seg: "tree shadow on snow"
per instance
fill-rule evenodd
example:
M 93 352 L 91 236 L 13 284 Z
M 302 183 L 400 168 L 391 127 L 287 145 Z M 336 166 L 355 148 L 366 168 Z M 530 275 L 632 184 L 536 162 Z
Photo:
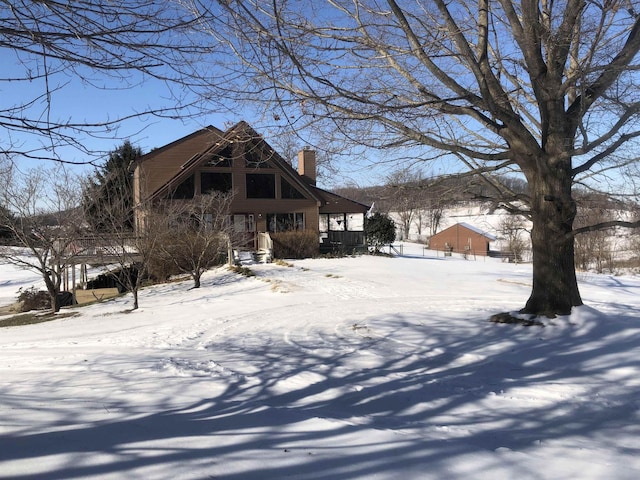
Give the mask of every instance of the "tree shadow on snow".
M 640 346 L 640 328 L 625 317 L 608 326 L 604 318 L 586 327 L 552 336 L 543 329 L 487 325 L 479 336 L 477 326 L 485 320 L 468 320 L 477 327 L 465 338 L 447 328 L 446 318 L 420 318 L 415 315 L 397 315 L 372 319 L 368 324 L 346 324 L 334 332 L 318 332 L 279 343 L 258 337 L 208 345 L 208 353 L 252 365 L 256 372 L 252 378 L 240 375 L 209 379 L 213 382 L 226 381 L 226 388 L 219 394 L 179 408 L 166 407 L 147 414 L 135 411 L 132 405 L 118 405 L 122 411 L 132 410 L 124 419 L 77 425 L 71 429 L 72 418 L 60 419 L 59 424 L 28 433 L 0 436 L 0 461 L 25 460 L 35 461 L 58 454 L 79 460 L 54 467 L 44 474 L 15 475 L 11 478 L 70 479 L 112 474 L 148 468 L 160 479 L 165 465 L 167 476 L 176 467 L 187 478 L 220 478 L 231 480 L 296 478 L 301 480 L 318 479 L 393 478 L 395 472 L 415 471 L 415 478 L 436 478 L 444 472 L 439 466 L 479 453 L 492 452 L 504 446 L 517 451 L 534 450 L 541 440 L 561 442 L 576 437 L 611 435 L 623 425 L 632 425 L 637 414 L 640 386 L 629 377 L 638 370 L 634 359 Z M 640 452 L 612 444 L 618 455 L 637 456 Z M 193 464 L 196 474 L 190 475 L 176 466 Z M 607 380 L 612 368 L 618 372 L 615 382 Z M 101 455 L 110 460 L 90 462 L 94 455 Z M 542 389 L 548 395 L 534 399 Z M 572 388 L 579 390 L 569 399 Z M 628 389 L 618 387 L 628 381 Z

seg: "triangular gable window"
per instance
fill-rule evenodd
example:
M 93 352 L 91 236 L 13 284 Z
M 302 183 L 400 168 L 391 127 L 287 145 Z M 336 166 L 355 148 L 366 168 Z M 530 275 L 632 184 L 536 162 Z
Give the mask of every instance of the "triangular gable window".
M 192 175 L 177 186 L 170 196 L 170 198 L 177 199 L 190 199 L 194 197 L 195 191 L 195 187 L 194 176 Z
M 219 152 L 211 156 L 204 166 L 209 167 L 225 167 L 229 168 L 232 167 L 232 156 L 233 152 L 231 146 L 228 146 Z
M 264 158 L 262 150 L 256 146 L 250 143 L 245 146 L 244 159 L 245 157 L 245 166 L 248 168 L 273 168 L 271 164 Z
M 281 178 L 281 199 L 305 199 L 306 197 L 298 190 L 287 181 L 283 178 Z

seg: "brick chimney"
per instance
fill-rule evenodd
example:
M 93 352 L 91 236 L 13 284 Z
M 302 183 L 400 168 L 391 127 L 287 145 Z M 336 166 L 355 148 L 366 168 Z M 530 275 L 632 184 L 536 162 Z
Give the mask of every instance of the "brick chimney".
M 316 183 L 316 152 L 308 147 L 306 147 L 298 153 L 298 173 L 303 176 L 310 180 L 313 185 L 317 184 Z

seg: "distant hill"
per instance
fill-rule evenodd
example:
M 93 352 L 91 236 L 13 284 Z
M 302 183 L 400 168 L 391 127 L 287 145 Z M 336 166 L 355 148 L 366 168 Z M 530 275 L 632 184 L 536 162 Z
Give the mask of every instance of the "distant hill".
M 531 223 L 525 216 L 511 214 L 501 207 L 501 198 L 496 195 L 497 190 L 481 179 L 469 177 L 448 177 L 362 188 L 349 187 L 333 190 L 339 194 L 368 205 L 376 204 L 374 210 L 389 214 L 397 224 L 397 239 L 426 243 L 430 236 L 458 223 L 466 223 L 495 237 L 491 250 L 508 252 L 516 248 L 522 250 L 522 260 L 530 259 L 530 233 Z M 576 263 L 579 269 L 603 272 L 640 264 L 640 231 L 620 228 L 597 231 L 576 236 Z M 582 189 L 576 189 L 573 194 L 579 209 L 574 225 L 578 227 L 613 220 L 634 221 L 640 214 L 640 207 L 632 202 L 622 202 L 607 196 Z M 517 197 L 527 195 L 526 185 L 522 180 L 499 178 L 499 184 L 505 188 L 515 205 L 525 205 Z

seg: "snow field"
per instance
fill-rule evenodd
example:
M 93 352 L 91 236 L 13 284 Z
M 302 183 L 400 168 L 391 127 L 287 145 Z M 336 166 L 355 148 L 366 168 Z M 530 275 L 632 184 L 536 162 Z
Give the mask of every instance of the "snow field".
M 506 478 L 533 479 L 636 479 L 640 473 L 640 278 L 590 275 L 580 283 L 585 306 L 540 328 L 490 324 L 487 320 L 492 313 L 516 310 L 524 304 L 530 291 L 530 267 L 486 259 L 442 258 L 406 243 L 404 258 L 367 257 L 290 261 L 291 267 L 268 264 L 249 265 L 257 277 L 245 278 L 220 269 L 205 274 L 202 289 L 191 290 L 188 282 L 157 286 L 141 291 L 140 310 L 128 314 L 129 297 L 77 309 L 79 316 L 35 325 L 0 329 L 0 478 L 281 479 L 485 479 Z M 0 266 L 0 299 L 21 277 Z

